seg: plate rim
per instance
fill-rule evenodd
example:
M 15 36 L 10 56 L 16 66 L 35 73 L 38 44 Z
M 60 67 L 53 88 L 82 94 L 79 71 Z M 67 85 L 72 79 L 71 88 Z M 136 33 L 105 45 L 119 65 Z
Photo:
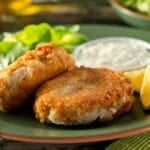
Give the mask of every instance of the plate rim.
M 108 134 L 101 135 L 97 136 L 92 136 L 84 137 L 86 136 L 74 137 L 56 137 L 52 138 L 48 137 L 38 137 L 30 136 L 16 135 L 8 133 L 5 133 L 1 132 L 0 134 L 1 138 L 8 139 L 6 140 L 11 140 L 23 142 L 36 143 L 59 144 L 75 144 L 86 143 L 99 142 L 103 141 L 112 140 L 120 138 L 123 138 L 136 135 L 142 133 L 149 131 L 150 131 L 150 125 L 145 127 L 133 129 L 127 131 L 119 132 Z

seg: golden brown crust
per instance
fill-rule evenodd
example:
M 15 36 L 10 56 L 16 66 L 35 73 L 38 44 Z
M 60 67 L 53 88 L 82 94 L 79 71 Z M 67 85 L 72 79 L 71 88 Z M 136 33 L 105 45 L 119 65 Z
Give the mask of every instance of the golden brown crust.
M 110 108 L 114 108 L 118 107 L 119 102 L 123 97 L 127 97 L 127 102 L 131 104 L 127 109 L 124 109 L 125 111 L 130 110 L 133 103 L 133 87 L 130 81 L 120 73 L 111 71 L 111 70 L 103 68 L 101 69 L 95 69 L 80 67 L 82 68 L 76 68 L 72 71 L 66 72 L 57 77 L 52 80 L 50 80 L 45 83 L 38 89 L 36 94 L 37 98 L 35 104 L 34 109 L 36 113 L 36 117 L 42 122 L 47 122 L 50 111 L 54 111 L 58 113 L 53 117 L 58 120 L 66 124 L 72 123 L 78 114 L 83 115 L 94 110 L 96 111 L 102 108 L 107 110 Z
M 33 51 L 29 51 L 24 55 L 20 57 L 12 64 L 0 72 L 0 111 L 5 112 L 13 110 L 20 107 L 26 103 L 26 98 L 28 98 L 30 94 L 34 91 L 37 86 L 43 82 L 61 73 L 74 67 L 74 61 L 73 59 L 64 49 L 56 47 L 54 44 L 50 43 L 51 44 L 45 44 L 38 47 L 34 50 Z

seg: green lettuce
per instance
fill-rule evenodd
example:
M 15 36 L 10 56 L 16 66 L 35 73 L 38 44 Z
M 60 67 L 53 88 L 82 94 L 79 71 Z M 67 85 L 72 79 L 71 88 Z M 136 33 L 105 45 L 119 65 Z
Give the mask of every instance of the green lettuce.
M 2 68 L 6 67 L 10 64 L 16 60 L 16 58 L 24 54 L 28 49 L 28 47 L 24 46 L 20 43 L 6 42 L 0 42 L 0 68 Z
M 63 26 L 58 26 L 54 28 L 51 30 L 52 38 L 52 42 L 58 45 L 58 46 L 62 46 L 62 47 L 66 48 L 69 53 L 72 53 L 75 47 L 82 43 L 86 42 L 88 39 L 85 35 L 78 33 L 79 28 L 80 27 L 76 25 L 74 26 L 70 27 L 72 28 L 67 28 Z
M 25 45 L 29 46 L 29 47 L 33 48 L 39 43 L 45 43 L 51 41 L 50 25 L 49 25 L 46 23 L 41 23 L 43 24 L 35 25 L 29 25 L 27 26 L 21 31 L 16 34 L 18 40 L 21 42 Z
M 72 53 L 73 51 L 78 45 L 83 43 L 87 41 L 88 39 L 86 36 L 78 32 L 80 28 L 80 26 L 79 25 L 75 25 L 70 27 L 62 26 L 57 26 L 53 27 L 50 25 L 46 23 L 42 23 L 37 25 L 33 24 L 25 26 L 22 30 L 19 31 L 14 33 L 10 33 L 4 32 L 2 38 L 0 42 L 0 68 L 6 67 L 7 66 L 17 59 L 17 57 L 18 57 L 24 54 L 26 51 L 34 49 L 37 45 L 41 43 L 45 43 L 52 42 L 58 46 L 64 47 L 67 51 L 68 53 Z
M 120 3 L 127 7 L 140 13 L 147 14 L 145 15 L 150 15 L 150 0 L 118 0 Z

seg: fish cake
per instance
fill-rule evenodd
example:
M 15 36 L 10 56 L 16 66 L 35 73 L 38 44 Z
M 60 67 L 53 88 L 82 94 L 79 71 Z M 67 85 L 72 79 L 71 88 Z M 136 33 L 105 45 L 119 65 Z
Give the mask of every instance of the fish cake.
M 31 51 L 28 51 L 27 53 L 20 57 L 13 63 L 6 68 L 0 71 L 0 111 L 3 112 L 7 112 L 15 110 L 22 107 L 23 106 L 27 103 L 28 99 L 28 98 L 35 89 L 43 82 L 61 73 L 74 67 L 75 62 L 71 55 L 66 52 L 63 48 L 59 48 L 54 45 L 54 44 L 50 43 L 48 44 L 44 44 L 40 46 L 38 46 L 35 50 Z
M 60 75 L 51 80 L 47 81 L 40 86 L 36 93 L 36 98 L 34 106 L 34 110 L 37 118 L 40 122 L 52 123 L 60 125 L 69 125 L 88 124 L 96 120 L 105 121 L 112 120 L 114 116 L 127 112 L 132 108 L 134 102 L 133 99 L 133 87 L 129 79 L 125 77 L 122 73 L 115 72 L 109 69 L 103 68 L 97 69 L 81 67 L 80 68 L 76 68 Z

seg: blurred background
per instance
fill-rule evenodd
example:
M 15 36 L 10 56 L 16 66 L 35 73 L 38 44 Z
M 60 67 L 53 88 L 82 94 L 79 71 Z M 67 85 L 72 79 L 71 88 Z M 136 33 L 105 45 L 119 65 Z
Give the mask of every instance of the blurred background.
M 85 23 L 91 23 L 112 24 L 124 24 L 117 16 L 107 0 L 0 0 L 0 31 L 4 31 L 5 30 L 9 31 L 18 29 L 22 28 L 25 24 L 44 22 L 48 22 L 52 24 L 64 24 Z

